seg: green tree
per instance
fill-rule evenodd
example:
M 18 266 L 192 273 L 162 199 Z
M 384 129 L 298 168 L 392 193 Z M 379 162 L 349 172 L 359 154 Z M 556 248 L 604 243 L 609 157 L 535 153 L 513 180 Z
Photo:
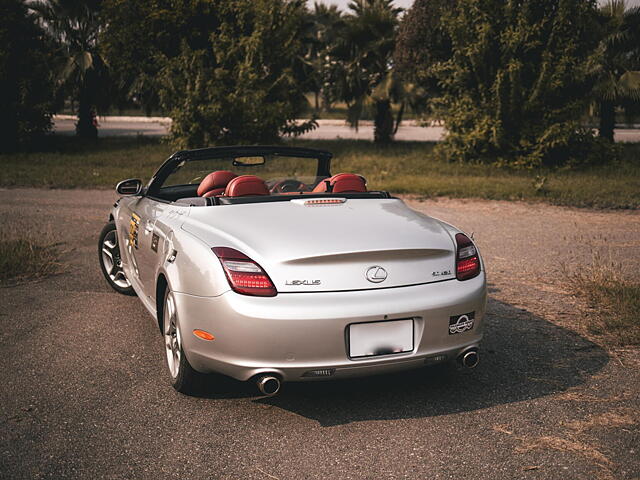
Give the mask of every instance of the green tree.
M 341 12 L 336 5 L 329 5 L 316 1 L 309 13 L 310 25 L 306 33 L 305 42 L 307 46 L 307 52 L 305 57 L 310 67 L 309 77 L 311 81 L 311 89 L 315 97 L 315 110 L 328 110 L 333 100 L 329 74 L 331 67 L 331 52 L 344 25 Z
M 627 9 L 624 0 L 611 0 L 600 8 L 605 34 L 599 46 L 599 60 L 596 67 L 597 81 L 593 93 L 599 117 L 599 135 L 612 143 L 614 139 L 614 134 L 616 107 L 625 107 L 629 108 L 640 103 L 640 7 Z
M 185 41 L 189 48 L 196 50 L 206 48 L 209 42 L 209 33 L 217 29 L 219 24 L 218 10 L 214 2 L 195 0 L 104 0 L 102 6 L 103 28 L 99 37 L 100 51 L 109 66 L 110 74 L 117 87 L 118 102 L 122 104 L 131 103 L 142 108 L 148 113 L 161 108 L 159 92 L 165 79 L 161 75 L 161 71 L 169 59 L 177 57 L 181 52 L 181 43 Z
M 153 104 L 152 94 L 157 91 L 159 106 L 173 119 L 171 136 L 175 144 L 181 147 L 198 147 L 212 144 L 269 143 L 277 141 L 282 134 L 303 132 L 316 124 L 312 121 L 297 125 L 295 121 L 307 105 L 304 89 L 304 66 L 305 46 L 302 40 L 306 13 L 303 0 L 227 0 L 220 2 L 201 0 L 106 0 L 105 11 L 108 25 L 102 36 L 105 54 L 120 84 L 133 96 L 146 98 Z M 142 59 L 134 65 L 136 57 Z
M 449 158 L 526 166 L 552 166 L 583 161 L 590 156 L 594 144 L 592 131 L 580 127 L 579 120 L 586 108 L 593 82 L 591 74 L 592 56 L 598 40 L 595 1 L 574 0 L 458 0 L 453 8 L 444 15 L 442 24 L 451 41 L 452 56 L 449 60 L 438 62 L 432 70 L 443 92 L 431 102 L 445 122 L 448 132 L 445 142 L 439 147 Z
M 98 50 L 98 40 L 101 27 L 100 0 L 38 0 L 29 3 L 29 7 L 37 12 L 41 20 L 41 24 L 60 48 L 59 53 L 63 59 L 63 63 L 58 70 L 58 83 L 78 102 L 78 120 L 76 124 L 76 135 L 85 138 L 97 138 L 97 128 L 92 120 L 97 109 L 106 109 L 110 102 L 110 87 L 106 65 Z
M 403 17 L 399 25 L 394 56 L 394 68 L 403 83 L 406 90 L 410 92 L 407 99 L 415 113 L 431 116 L 429 100 L 440 94 L 439 81 L 434 74 L 434 66 L 452 57 L 451 40 L 441 21 L 443 15 L 453 7 L 455 0 L 416 0 Z
M 33 147 L 33 143 L 50 130 L 54 95 L 54 82 L 50 72 L 53 46 L 49 43 L 33 15 L 29 11 L 22 0 L 3 0 L 0 4 L 0 151 L 10 151 L 18 148 Z
M 394 125 L 391 109 L 392 97 L 385 95 L 378 95 L 372 98 L 372 93 L 387 77 L 392 68 L 392 56 L 394 49 L 396 28 L 398 24 L 398 15 L 402 10 L 394 7 L 393 0 L 353 0 L 349 5 L 349 13 L 344 16 L 344 26 L 332 52 L 333 62 L 331 72 L 336 97 L 346 102 L 348 109 L 348 120 L 356 129 L 365 104 L 369 99 L 373 102 L 374 116 L 374 141 L 378 143 L 387 143 L 392 140 Z

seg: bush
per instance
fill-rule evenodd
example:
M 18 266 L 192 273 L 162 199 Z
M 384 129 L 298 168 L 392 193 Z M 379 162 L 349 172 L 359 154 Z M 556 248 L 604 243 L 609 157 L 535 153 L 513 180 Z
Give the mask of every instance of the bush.
M 302 80 L 304 49 L 302 38 L 306 12 L 303 0 L 226 0 L 222 2 L 199 0 L 107 0 L 105 10 L 107 27 L 103 35 L 104 50 L 114 68 L 114 73 L 146 107 L 154 106 L 154 96 L 157 91 L 161 108 L 173 119 L 171 137 L 177 147 L 190 148 L 218 144 L 253 143 L 271 143 L 277 141 L 281 134 L 301 132 L 313 126 L 313 121 L 297 126 L 294 121 L 308 104 L 301 88 Z
M 599 37 L 595 1 L 573 0 L 521 0 L 506 2 L 499 0 L 457 0 L 453 6 L 442 13 L 440 26 L 430 26 L 431 33 L 445 49 L 450 44 L 450 56 L 444 60 L 422 55 L 433 60 L 414 69 L 413 76 L 422 82 L 435 81 L 437 86 L 430 103 L 437 115 L 444 120 L 448 131 L 447 139 L 438 147 L 439 153 L 450 159 L 526 167 L 554 167 L 609 159 L 616 151 L 596 141 L 591 130 L 581 128 L 580 119 L 586 110 L 594 80 L 592 75 L 593 57 Z M 406 22 L 426 21 L 407 15 Z M 424 10 L 414 9 L 417 14 L 427 15 Z M 429 43 L 420 48 L 429 49 Z
M 442 17 L 454 4 L 455 0 L 416 0 L 403 18 L 399 26 L 394 55 L 394 67 L 406 82 L 417 86 L 422 97 L 422 101 L 426 103 L 426 98 L 434 96 L 441 93 L 438 84 L 438 80 L 433 73 L 433 66 L 451 58 L 451 40 L 442 23 Z M 430 114 L 429 105 L 417 106 L 420 111 Z
M 36 23 L 34 16 L 29 14 L 24 2 L 20 0 L 8 0 L 0 2 L 0 151 L 10 151 L 21 148 L 32 147 L 35 142 L 51 129 L 51 117 L 54 95 L 54 83 L 51 71 L 51 55 L 52 49 L 45 39 L 43 31 Z

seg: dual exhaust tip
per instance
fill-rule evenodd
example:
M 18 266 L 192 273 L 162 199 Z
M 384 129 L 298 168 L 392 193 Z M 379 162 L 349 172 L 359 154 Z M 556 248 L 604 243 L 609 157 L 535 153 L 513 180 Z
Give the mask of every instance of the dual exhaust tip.
M 257 387 L 260 392 L 264 395 L 269 396 L 273 396 L 277 394 L 280 390 L 281 386 L 281 382 L 279 378 L 273 375 L 267 374 L 262 374 L 257 377 L 255 381 Z
M 460 364 L 466 368 L 471 369 L 476 367 L 479 362 L 479 354 L 477 348 L 473 348 L 466 351 L 459 355 L 458 360 Z
M 261 374 L 256 378 L 255 382 L 258 389 L 263 395 L 269 396 L 273 396 L 279 393 L 281 386 L 281 381 L 277 376 L 269 374 Z M 472 348 L 459 355 L 458 360 L 463 367 L 470 369 L 475 368 L 479 362 L 479 354 L 477 348 Z

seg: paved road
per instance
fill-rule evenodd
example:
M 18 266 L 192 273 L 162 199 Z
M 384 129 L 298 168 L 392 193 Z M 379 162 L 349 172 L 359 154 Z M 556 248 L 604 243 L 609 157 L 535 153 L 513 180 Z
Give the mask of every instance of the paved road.
M 137 135 L 154 136 L 162 136 L 167 134 L 170 126 L 170 120 L 157 118 L 154 122 L 144 118 L 139 120 L 134 117 L 100 117 L 99 136 L 133 136 Z M 358 131 L 350 128 L 342 122 L 333 120 L 320 120 L 318 128 L 299 137 L 305 139 L 350 139 L 373 140 L 373 127 L 370 122 L 363 122 Z M 396 140 L 405 141 L 440 141 L 444 134 L 444 128 L 440 126 L 426 127 L 417 126 L 414 122 L 409 121 L 403 123 L 395 136 Z M 66 135 L 71 135 L 75 133 L 75 120 L 64 116 L 55 121 L 54 131 Z M 640 142 L 640 129 L 618 129 L 615 134 L 617 142 Z
M 590 259 L 590 250 L 624 252 L 630 271 L 638 273 L 640 214 L 633 212 L 601 212 L 495 201 L 411 201 L 412 206 L 474 232 L 488 263 L 491 290 L 482 362 L 473 372 L 429 370 L 344 382 L 287 385 L 280 397 L 258 398 L 250 386 L 229 380 L 218 383 L 198 398 L 176 394 L 167 383 L 161 339 L 153 322 L 136 298 L 119 296 L 108 288 L 96 264 L 96 237 L 115 195 L 106 191 L 0 189 L 0 222 L 5 232 L 30 231 L 62 242 L 66 273 L 44 280 L 0 289 L 0 369 L 4 383 L 0 393 L 0 478 L 271 479 L 469 479 L 637 479 L 640 475 L 640 366 L 636 349 L 608 352 L 588 340 L 576 321 L 585 311 L 566 288 L 560 262 L 579 264 Z

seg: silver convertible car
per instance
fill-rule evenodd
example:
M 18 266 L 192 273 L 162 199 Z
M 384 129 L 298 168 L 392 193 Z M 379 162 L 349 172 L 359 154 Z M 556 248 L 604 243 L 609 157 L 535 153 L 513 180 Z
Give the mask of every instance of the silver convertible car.
M 164 162 L 145 187 L 137 178 L 120 182 L 116 188 L 121 197 L 115 204 L 99 239 L 99 262 L 107 282 L 119 293 L 137 295 L 156 321 L 163 336 L 170 379 L 175 389 L 186 394 L 197 388 L 207 373 L 219 373 L 244 381 L 253 380 L 264 395 L 277 394 L 282 382 L 345 378 L 397 371 L 456 360 L 466 367 L 477 365 L 486 301 L 486 282 L 482 258 L 470 237 L 446 223 L 416 212 L 386 192 L 368 190 L 364 177 L 350 173 L 330 173 L 331 152 L 303 148 L 246 146 L 210 148 L 177 152 Z

